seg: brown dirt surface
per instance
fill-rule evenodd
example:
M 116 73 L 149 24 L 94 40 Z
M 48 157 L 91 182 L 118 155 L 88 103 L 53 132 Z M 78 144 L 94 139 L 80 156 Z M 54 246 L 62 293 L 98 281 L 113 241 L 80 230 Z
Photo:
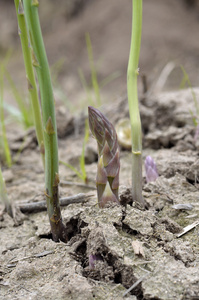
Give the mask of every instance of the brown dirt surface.
M 190 111 L 195 115 L 194 95 L 199 100 L 199 88 L 179 90 L 182 75 L 179 65 L 183 64 L 189 75 L 193 86 L 198 86 L 198 42 L 196 37 L 199 29 L 197 0 L 194 7 L 185 5 L 185 1 L 164 1 L 146 0 L 144 4 L 143 33 L 140 66 L 142 75 L 146 74 L 149 88 L 147 93 L 142 94 L 143 84 L 139 81 L 141 115 L 143 131 L 143 160 L 148 155 L 152 156 L 157 165 L 159 176 L 155 182 L 147 183 L 143 170 L 143 195 L 148 205 L 148 210 L 142 210 L 132 202 L 131 191 L 131 152 L 121 147 L 120 200 L 125 205 L 114 205 L 104 209 L 98 209 L 95 182 L 97 163 L 97 146 L 95 140 L 90 137 L 85 150 L 86 168 L 89 186 L 85 186 L 72 170 L 60 163 L 60 198 L 82 193 L 89 196 L 86 202 L 70 204 L 62 207 L 62 215 L 69 234 L 69 243 L 56 243 L 52 241 L 48 217 L 46 211 L 22 214 L 16 211 L 16 218 L 12 219 L 0 206 L 0 299 L 50 299 L 70 300 L 87 299 L 180 300 L 199 299 L 199 202 L 198 180 L 199 176 L 199 141 L 194 139 L 195 129 Z M 82 69 L 87 80 L 91 80 L 85 43 L 85 33 L 90 32 L 99 81 L 119 70 L 120 76 L 101 90 L 102 104 L 101 109 L 114 125 L 122 118 L 128 118 L 128 106 L 126 96 L 126 70 L 128 58 L 131 18 L 131 1 L 117 0 L 108 1 L 102 0 L 52 1 L 42 0 L 40 6 L 42 27 L 49 60 L 51 65 L 64 57 L 62 68 L 55 83 L 56 108 L 59 142 L 59 159 L 78 168 L 84 137 L 84 126 L 88 101 L 78 76 L 78 68 Z M 26 131 L 13 121 L 7 119 L 7 133 L 14 163 L 8 170 L 3 164 L 3 175 L 5 179 L 9 198 L 18 205 L 41 201 L 45 201 L 43 168 L 33 128 Z M 8 64 L 8 68 L 17 85 L 23 89 L 26 85 L 13 1 L 0 1 L 0 25 L 2 29 L 0 37 L 0 56 L 2 60 L 9 48 L 13 48 L 13 53 Z M 163 66 L 174 60 L 176 67 L 168 77 L 165 84 L 157 83 Z M 5 102 L 15 104 L 9 89 L 9 85 L 5 82 Z M 98 257 L 93 268 L 88 264 L 92 256 Z M 182 235 L 183 229 L 195 223 L 193 229 Z M 72 103 L 72 109 L 68 110 L 66 104 Z M 69 181 L 71 185 L 67 184 L 63 181 Z

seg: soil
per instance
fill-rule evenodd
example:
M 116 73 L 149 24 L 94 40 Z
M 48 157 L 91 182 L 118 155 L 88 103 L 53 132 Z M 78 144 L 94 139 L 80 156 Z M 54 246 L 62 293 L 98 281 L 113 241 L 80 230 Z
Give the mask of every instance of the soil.
M 82 181 L 70 170 L 60 163 L 60 197 L 73 196 L 79 193 L 89 194 L 89 200 L 82 203 L 75 203 L 62 207 L 62 216 L 70 234 L 68 243 L 56 243 L 52 241 L 47 213 L 43 211 L 26 214 L 18 213 L 14 220 L 0 207 L 0 299 L 129 299 L 148 300 L 199 299 L 199 189 L 199 143 L 195 137 L 195 129 L 190 111 L 195 114 L 193 95 L 199 100 L 199 88 L 173 91 L 178 88 L 182 76 L 176 67 L 163 86 L 155 84 L 155 78 L 165 64 L 176 59 L 176 64 L 182 63 L 192 70 L 190 77 L 194 86 L 198 84 L 198 45 L 194 35 L 199 28 L 197 7 L 187 9 L 182 1 L 144 1 L 143 45 L 141 56 L 141 64 L 149 84 L 149 90 L 142 94 L 143 84 L 139 82 L 140 98 L 140 105 L 143 133 L 143 161 L 147 155 L 151 155 L 156 162 L 159 176 L 155 182 L 146 183 L 145 174 L 143 169 L 143 195 L 149 209 L 144 210 L 132 203 L 131 190 L 131 152 L 122 146 L 120 150 L 121 171 L 120 176 L 120 199 L 123 205 L 113 205 L 104 209 L 98 209 L 95 187 L 95 180 L 97 165 L 97 146 L 95 140 L 90 137 L 86 147 L 85 155 L 88 186 L 77 186 Z M 68 99 L 74 99 L 76 110 L 69 112 L 57 95 L 56 107 L 59 143 L 59 158 L 78 168 L 84 136 L 84 123 L 87 113 L 82 109 L 84 93 L 77 78 L 77 66 L 83 68 L 87 79 L 90 78 L 84 36 L 85 31 L 89 31 L 93 42 L 93 51 L 98 58 L 102 57 L 98 70 L 99 80 L 118 70 L 122 75 L 101 91 L 103 102 L 102 111 L 115 126 L 120 119 L 128 117 L 128 106 L 125 94 L 125 77 L 129 43 L 130 25 L 130 0 L 124 5 L 122 0 L 68 1 L 67 9 L 62 0 L 55 11 L 53 1 L 47 6 L 41 0 L 42 21 L 46 45 L 51 63 L 56 61 L 64 54 L 68 54 L 63 69 L 58 75 L 59 88 L 67 92 Z M 2 167 L 9 197 L 15 204 L 44 201 L 44 173 L 34 130 L 30 129 L 25 131 L 15 123 L 7 125 L 7 133 L 14 163 L 11 168 Z M 16 45 L 15 53 L 8 64 L 20 87 L 25 85 L 22 61 L 20 54 L 18 37 L 15 33 L 16 23 L 12 2 L 1 1 L 0 5 L 3 18 L 7 18 L 10 25 L 3 30 L 1 52 L 2 58 L 8 47 Z M 5 98 L 10 103 L 15 102 L 5 84 Z M 183 228 L 194 223 L 196 224 L 193 229 L 182 235 Z M 95 254 L 96 260 L 93 268 L 88 263 Z M 65 180 L 70 181 L 73 185 L 64 185 Z M 172 30 L 168 30 L 168 23 L 172 26 Z M 163 31 L 156 25 L 160 23 Z M 109 97 L 115 101 L 107 102 Z

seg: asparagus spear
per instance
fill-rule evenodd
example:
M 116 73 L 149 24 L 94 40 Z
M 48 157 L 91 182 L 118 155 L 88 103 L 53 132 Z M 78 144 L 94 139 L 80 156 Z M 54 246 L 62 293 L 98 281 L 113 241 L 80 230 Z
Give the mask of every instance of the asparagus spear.
M 98 198 L 98 203 L 101 208 L 105 207 L 108 202 L 114 202 L 119 203 L 118 197 L 119 179 L 119 172 L 120 168 L 119 153 L 118 145 L 117 136 L 116 132 L 113 126 L 103 114 L 98 110 L 90 106 L 88 107 L 89 121 L 89 126 L 92 133 L 95 138 L 96 138 L 98 146 L 98 156 L 99 156 L 96 182 Z
M 45 161 L 45 177 L 46 197 L 47 207 L 53 240 L 57 242 L 61 239 L 63 242 L 67 241 L 66 231 L 62 219 L 59 198 L 59 184 L 58 161 L 58 151 L 57 132 L 55 114 L 54 99 L 51 79 L 49 67 L 44 44 L 41 31 L 38 13 L 38 7 L 39 3 L 38 0 L 23 0 L 25 17 L 32 47 L 33 61 L 36 71 L 40 89 L 42 114 L 44 133 Z
M 128 95 L 129 111 L 131 124 L 132 156 L 132 192 L 133 200 L 138 202 L 143 206 L 145 206 L 145 202 L 142 195 L 142 136 L 141 123 L 139 109 L 138 101 L 137 82 L 137 77 L 139 73 L 138 63 L 139 61 L 140 47 L 141 41 L 142 19 L 142 0 L 132 0 L 132 30 L 131 45 L 130 50 L 128 67 L 127 74 L 127 85 Z
M 39 99 L 37 91 L 36 81 L 33 68 L 32 62 L 31 49 L 29 45 L 28 34 L 26 25 L 25 21 L 23 5 L 21 0 L 14 0 L 15 4 L 18 22 L 19 30 L 19 34 L 21 42 L 22 50 L 23 54 L 26 73 L 26 75 L 28 83 L 28 88 L 30 96 L 33 112 L 35 129 L 36 129 L 37 140 L 39 145 L 43 163 L 43 166 L 45 166 L 44 147 L 44 140 L 42 123 L 42 119 L 40 109 Z

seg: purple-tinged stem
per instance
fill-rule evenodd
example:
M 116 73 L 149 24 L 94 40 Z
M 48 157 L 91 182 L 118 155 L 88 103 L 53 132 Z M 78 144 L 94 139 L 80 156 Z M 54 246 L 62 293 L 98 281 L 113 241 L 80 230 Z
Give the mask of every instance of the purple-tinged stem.
M 99 207 L 105 207 L 108 202 L 114 202 L 119 203 L 118 191 L 119 185 L 119 172 L 120 168 L 119 153 L 118 145 L 117 136 L 116 132 L 113 126 L 103 114 L 97 109 L 90 106 L 88 108 L 89 122 L 89 126 L 92 133 L 95 138 L 96 138 L 98 146 L 98 153 L 99 157 L 98 162 L 98 166 L 96 182 L 98 198 Z

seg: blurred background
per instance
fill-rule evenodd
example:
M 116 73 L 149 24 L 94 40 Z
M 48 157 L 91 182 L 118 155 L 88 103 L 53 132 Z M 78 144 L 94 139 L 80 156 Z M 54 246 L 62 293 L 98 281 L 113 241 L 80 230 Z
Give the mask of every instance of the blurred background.
M 57 101 L 63 101 L 71 105 L 75 104 L 75 109 L 82 109 L 85 105 L 87 96 L 86 91 L 92 90 L 91 77 L 91 70 L 88 55 L 88 46 L 85 36 L 88 32 L 91 42 L 90 49 L 93 53 L 94 62 L 100 89 L 100 94 L 103 102 L 114 100 L 126 94 L 126 73 L 128 61 L 131 31 L 132 0 L 40 0 L 39 13 L 44 40 L 52 74 L 55 90 L 55 97 Z M 180 89 L 183 73 L 180 67 L 182 65 L 188 74 L 192 86 L 198 86 L 199 80 L 199 0 L 143 0 L 143 29 L 140 62 L 140 78 L 145 77 L 149 90 L 158 79 L 164 67 L 171 62 L 175 66 L 170 73 L 162 90 Z M 18 88 L 24 91 L 27 87 L 17 23 L 14 1 L 0 0 L 0 59 L 2 63 L 9 50 L 10 56 L 7 68 L 13 80 Z M 5 79 L 4 100 L 12 102 L 13 96 Z M 140 79 L 138 89 L 143 90 L 142 82 Z

